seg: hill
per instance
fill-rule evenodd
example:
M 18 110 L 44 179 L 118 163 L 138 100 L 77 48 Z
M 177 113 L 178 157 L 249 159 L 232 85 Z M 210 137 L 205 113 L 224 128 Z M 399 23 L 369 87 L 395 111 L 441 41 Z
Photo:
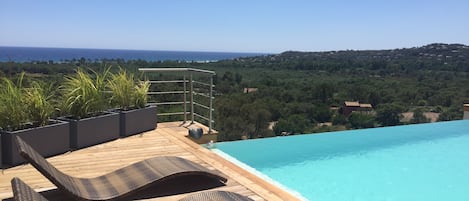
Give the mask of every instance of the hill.
M 383 73 L 398 73 L 409 72 L 417 70 L 431 70 L 446 71 L 469 72 L 469 46 L 461 44 L 451 44 L 435 43 L 420 47 L 386 50 L 359 50 L 332 51 L 320 52 L 308 52 L 288 51 L 280 54 L 261 56 L 240 58 L 232 60 L 227 60 L 219 62 L 219 64 L 232 66 L 243 67 L 280 68 L 294 69 L 301 70 L 320 70 L 332 72 L 343 71 L 354 69 L 368 70 Z

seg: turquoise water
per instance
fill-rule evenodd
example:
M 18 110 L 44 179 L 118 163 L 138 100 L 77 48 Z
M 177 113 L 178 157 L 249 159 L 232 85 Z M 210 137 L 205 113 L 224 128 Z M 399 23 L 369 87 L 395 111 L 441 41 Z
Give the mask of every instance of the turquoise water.
M 465 201 L 469 200 L 469 120 L 457 121 L 357 130 L 264 139 L 217 143 L 216 145 L 219 150 L 233 157 L 283 185 L 299 193 L 307 199 L 315 201 L 350 201 L 354 200 L 381 201 L 407 201 L 424 200 L 428 201 L 439 200 Z

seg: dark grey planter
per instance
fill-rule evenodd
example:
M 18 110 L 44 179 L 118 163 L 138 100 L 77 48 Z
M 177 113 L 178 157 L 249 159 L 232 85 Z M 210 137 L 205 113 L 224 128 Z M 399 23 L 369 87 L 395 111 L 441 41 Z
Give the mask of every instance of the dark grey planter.
M 69 123 L 67 122 L 56 120 L 51 120 L 52 124 L 45 126 L 41 127 L 33 128 L 10 132 L 6 131 L 2 131 L 2 144 L 3 164 L 11 166 L 20 164 L 26 161 L 19 154 L 15 138 L 15 136 L 19 136 L 30 145 L 43 156 L 46 157 L 64 153 L 70 150 L 69 145 L 70 134 L 69 133 Z
M 100 116 L 93 117 L 81 119 L 79 120 L 62 117 L 59 119 L 70 122 L 70 148 L 77 149 L 86 147 L 102 143 L 113 140 L 119 138 L 119 114 L 112 112 L 108 112 Z
M 148 107 L 133 110 L 125 111 L 119 111 L 120 115 L 120 136 L 128 136 L 140 133 L 151 130 L 154 130 L 157 126 L 157 106 L 146 106 Z

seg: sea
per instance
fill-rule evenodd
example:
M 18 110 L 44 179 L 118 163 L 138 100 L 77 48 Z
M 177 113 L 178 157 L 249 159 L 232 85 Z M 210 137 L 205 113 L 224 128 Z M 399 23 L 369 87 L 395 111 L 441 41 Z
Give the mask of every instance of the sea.
M 0 62 L 6 62 L 10 61 L 17 62 L 36 62 L 43 61 L 66 62 L 75 59 L 77 60 L 83 58 L 93 61 L 107 59 L 122 59 L 126 61 L 131 60 L 160 61 L 165 61 L 169 60 L 173 61 L 196 62 L 213 62 L 221 60 L 238 58 L 243 57 L 266 55 L 265 53 L 246 53 L 224 52 L 209 52 L 187 51 L 169 51 L 147 50 L 126 50 L 104 49 L 91 49 L 69 48 L 51 48 L 29 47 L 0 47 Z

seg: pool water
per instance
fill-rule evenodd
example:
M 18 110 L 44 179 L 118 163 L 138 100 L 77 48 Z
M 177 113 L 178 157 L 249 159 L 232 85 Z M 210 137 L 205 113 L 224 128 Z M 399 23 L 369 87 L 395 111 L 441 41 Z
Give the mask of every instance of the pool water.
M 469 200 L 469 121 L 465 120 L 391 127 L 292 136 L 230 142 L 216 143 L 217 149 L 251 167 L 286 187 L 301 194 L 304 198 L 314 201 L 349 201 L 353 200 L 382 201 L 414 201 L 418 200 L 435 201 L 447 200 L 458 201 Z

